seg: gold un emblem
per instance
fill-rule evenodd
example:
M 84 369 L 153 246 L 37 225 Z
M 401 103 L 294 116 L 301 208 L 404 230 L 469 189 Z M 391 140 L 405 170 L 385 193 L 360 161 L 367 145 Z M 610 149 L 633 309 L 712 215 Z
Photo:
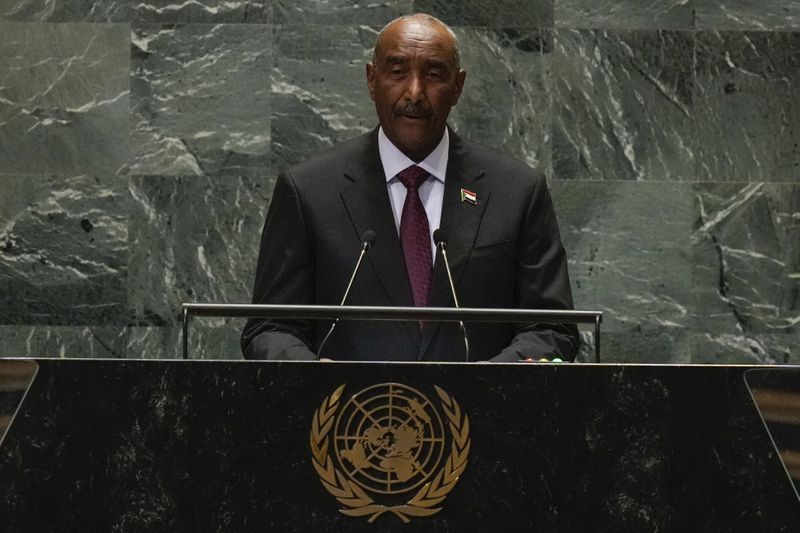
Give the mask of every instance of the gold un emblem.
M 310 438 L 313 464 L 325 489 L 342 504 L 341 513 L 355 517 L 368 517 L 369 523 L 388 511 L 407 523 L 410 517 L 430 516 L 441 510 L 441 505 L 465 469 L 470 448 L 469 421 L 453 397 L 437 386 L 433 386 L 439 400 L 436 405 L 418 390 L 398 383 L 382 383 L 362 390 L 343 402 L 344 384 L 325 399 L 314 414 Z

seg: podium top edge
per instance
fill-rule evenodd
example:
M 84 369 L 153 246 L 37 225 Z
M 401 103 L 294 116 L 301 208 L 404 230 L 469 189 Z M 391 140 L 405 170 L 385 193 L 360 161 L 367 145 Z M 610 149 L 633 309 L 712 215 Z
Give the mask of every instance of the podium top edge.
M 663 363 L 619 363 L 569 362 L 444 362 L 434 361 L 430 362 L 410 361 L 324 361 L 256 360 L 232 359 L 192 359 L 186 360 L 178 358 L 170 359 L 126 358 L 93 358 L 77 357 L 73 358 L 12 356 L 10 357 L 0 357 L 0 364 L 4 361 L 37 361 L 50 362 L 57 361 L 66 363 L 73 362 L 99 362 L 138 363 L 173 363 L 190 364 L 194 363 L 207 364 L 277 364 L 281 365 L 292 364 L 304 365 L 308 364 L 361 365 L 418 366 L 487 366 L 491 367 L 508 366 L 541 366 L 588 367 L 643 368 L 651 367 L 658 368 L 730 368 L 753 369 L 795 369 L 800 371 L 800 365 L 778 364 L 752 364 Z

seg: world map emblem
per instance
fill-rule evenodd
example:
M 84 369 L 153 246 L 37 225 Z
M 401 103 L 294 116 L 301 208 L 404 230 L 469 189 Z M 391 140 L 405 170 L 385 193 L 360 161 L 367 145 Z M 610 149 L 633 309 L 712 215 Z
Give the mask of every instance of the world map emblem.
M 313 416 L 310 440 L 313 464 L 325 489 L 343 505 L 339 512 L 352 517 L 367 517 L 370 523 L 385 513 L 393 514 L 407 524 L 411 517 L 430 516 L 440 511 L 444 501 L 466 468 L 470 448 L 469 421 L 454 398 L 438 386 L 434 386 L 435 396 L 433 401 L 420 391 L 400 383 L 383 383 L 368 387 L 344 399 L 346 385 L 342 385 L 325 398 Z

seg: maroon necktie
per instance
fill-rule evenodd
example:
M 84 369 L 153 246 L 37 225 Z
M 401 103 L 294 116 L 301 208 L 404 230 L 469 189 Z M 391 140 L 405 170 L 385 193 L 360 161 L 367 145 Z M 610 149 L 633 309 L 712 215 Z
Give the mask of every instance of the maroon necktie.
M 429 224 L 425 210 L 418 193 L 419 186 L 426 180 L 429 175 L 426 171 L 417 166 L 410 166 L 399 173 L 397 177 L 407 189 L 407 193 L 402 212 L 400 227 L 400 234 L 404 257 L 413 295 L 414 306 L 427 307 L 432 271 L 432 256 L 430 240 Z

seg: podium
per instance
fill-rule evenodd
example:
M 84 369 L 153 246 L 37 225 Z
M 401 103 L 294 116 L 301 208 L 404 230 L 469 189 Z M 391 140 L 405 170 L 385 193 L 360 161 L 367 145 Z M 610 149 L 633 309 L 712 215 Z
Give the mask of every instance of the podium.
M 0 514 L 3 531 L 486 531 L 499 525 L 509 531 L 564 532 L 609 531 L 800 531 L 800 504 L 743 379 L 748 367 L 563 364 L 322 363 L 44 359 L 0 447 Z

